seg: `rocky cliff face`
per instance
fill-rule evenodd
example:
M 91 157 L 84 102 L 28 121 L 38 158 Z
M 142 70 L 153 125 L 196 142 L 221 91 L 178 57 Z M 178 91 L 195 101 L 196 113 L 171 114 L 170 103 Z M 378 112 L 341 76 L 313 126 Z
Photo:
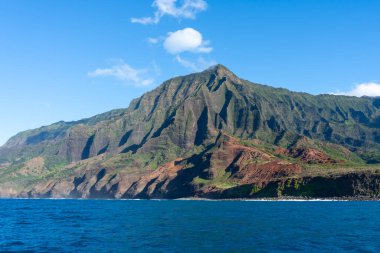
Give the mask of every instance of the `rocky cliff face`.
M 252 83 L 239 78 L 221 64 L 205 71 L 169 80 L 154 90 L 133 101 L 127 109 L 120 109 L 75 122 L 62 122 L 21 133 L 10 139 L 0 150 L 0 187 L 2 196 L 109 198 L 172 198 L 197 196 L 206 197 L 224 197 L 229 196 L 252 197 L 259 196 L 266 188 L 294 178 L 304 178 L 307 185 L 318 177 L 333 176 L 331 180 L 353 173 L 376 169 L 376 165 L 368 166 L 380 162 L 380 104 L 378 99 L 326 95 L 314 96 Z M 298 194 L 296 190 L 281 190 L 281 194 Z M 243 189 L 251 189 L 247 196 Z M 374 184 L 367 184 L 370 189 Z

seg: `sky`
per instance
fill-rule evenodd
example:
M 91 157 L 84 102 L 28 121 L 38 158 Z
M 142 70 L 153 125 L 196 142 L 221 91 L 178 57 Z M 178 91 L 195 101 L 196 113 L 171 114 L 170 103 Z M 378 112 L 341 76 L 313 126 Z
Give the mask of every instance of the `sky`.
M 62 120 L 71 121 L 88 117 L 116 108 L 127 108 L 131 100 L 156 87 L 169 78 L 199 71 L 218 63 L 223 64 L 240 77 L 255 82 L 315 94 L 327 93 L 360 96 L 380 96 L 380 0 L 368 0 L 233 0 L 87 0 L 1 0 L 0 8 L 0 146 L 10 137 L 21 131 L 46 125 Z

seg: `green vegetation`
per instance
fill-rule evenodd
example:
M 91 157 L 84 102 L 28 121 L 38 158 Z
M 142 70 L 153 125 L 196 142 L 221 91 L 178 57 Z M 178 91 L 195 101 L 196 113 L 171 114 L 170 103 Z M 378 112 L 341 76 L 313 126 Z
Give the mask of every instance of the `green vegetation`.
M 308 196 L 319 189 L 317 183 L 305 185 L 300 181 L 291 181 L 268 188 L 245 183 L 235 177 L 232 169 L 239 169 L 250 164 L 257 166 L 278 160 L 282 162 L 284 167 L 290 164 L 303 168 L 298 177 L 342 175 L 353 172 L 370 171 L 374 173 L 380 168 L 380 113 L 379 104 L 375 98 L 325 95 L 315 96 L 253 83 L 240 79 L 221 64 L 202 72 L 174 78 L 165 82 L 155 89 L 132 101 L 128 109 L 118 109 L 75 122 L 61 122 L 20 133 L 10 139 L 0 150 L 0 187 L 11 185 L 16 189 L 31 188 L 39 183 L 51 180 L 55 182 L 70 180 L 89 171 L 98 171 L 102 169 L 113 175 L 131 176 L 136 180 L 146 172 L 152 172 L 172 161 L 181 159 L 180 170 L 193 169 L 194 173 L 177 173 L 176 168 L 171 168 L 170 177 L 182 176 L 181 180 L 198 186 L 232 191 L 228 194 L 246 194 L 250 196 L 262 196 L 270 194 L 279 196 L 291 193 Z M 261 154 L 255 157 L 254 150 L 238 164 L 229 168 L 229 164 L 223 164 L 223 159 L 232 154 L 227 151 L 218 153 L 214 159 L 216 163 L 211 162 L 209 157 L 223 149 L 222 142 L 217 140 L 221 136 L 230 136 L 239 140 L 233 145 L 254 149 Z M 239 149 L 236 147 L 233 159 L 240 160 Z M 196 166 L 203 166 L 203 171 L 197 171 Z

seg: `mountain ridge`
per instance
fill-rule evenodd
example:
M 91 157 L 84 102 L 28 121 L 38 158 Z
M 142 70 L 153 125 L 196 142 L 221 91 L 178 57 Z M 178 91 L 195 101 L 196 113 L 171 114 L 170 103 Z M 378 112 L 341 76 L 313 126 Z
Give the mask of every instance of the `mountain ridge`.
M 341 173 L 357 166 L 358 171 L 378 169 L 375 164 L 380 163 L 379 151 L 380 147 L 380 103 L 378 98 L 362 98 L 328 95 L 312 95 L 253 83 L 239 78 L 224 66 L 220 64 L 201 72 L 169 79 L 156 88 L 133 100 L 127 109 L 117 109 L 78 121 L 60 122 L 47 126 L 19 133 L 0 148 L 0 193 L 4 196 L 17 196 L 106 197 L 110 198 L 133 197 L 161 197 L 224 196 L 231 188 L 246 184 L 258 191 L 278 180 L 287 180 L 295 175 L 301 178 L 305 175 L 321 175 Z M 150 190 L 140 194 L 134 191 L 149 186 Z M 223 169 L 227 160 L 230 166 Z M 182 192 L 180 185 L 187 185 Z M 203 168 L 207 173 L 203 173 L 199 168 Z M 282 175 L 280 179 L 273 175 Z M 255 197 L 251 195 L 239 197 Z

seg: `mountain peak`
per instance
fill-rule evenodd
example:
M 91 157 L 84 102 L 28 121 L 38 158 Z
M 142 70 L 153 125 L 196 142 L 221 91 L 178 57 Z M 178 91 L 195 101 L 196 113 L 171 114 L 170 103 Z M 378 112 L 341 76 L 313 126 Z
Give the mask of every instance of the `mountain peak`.
M 214 70 L 214 71 L 218 70 L 222 70 L 231 72 L 227 67 L 221 64 L 217 64 L 212 66 L 211 66 L 207 69 L 210 70 Z
M 237 77 L 233 72 L 223 65 L 222 64 L 219 64 L 212 66 L 205 70 L 205 72 L 208 72 L 216 75 L 217 76 L 222 77 L 224 76 L 229 77 L 234 79 L 238 78 Z

